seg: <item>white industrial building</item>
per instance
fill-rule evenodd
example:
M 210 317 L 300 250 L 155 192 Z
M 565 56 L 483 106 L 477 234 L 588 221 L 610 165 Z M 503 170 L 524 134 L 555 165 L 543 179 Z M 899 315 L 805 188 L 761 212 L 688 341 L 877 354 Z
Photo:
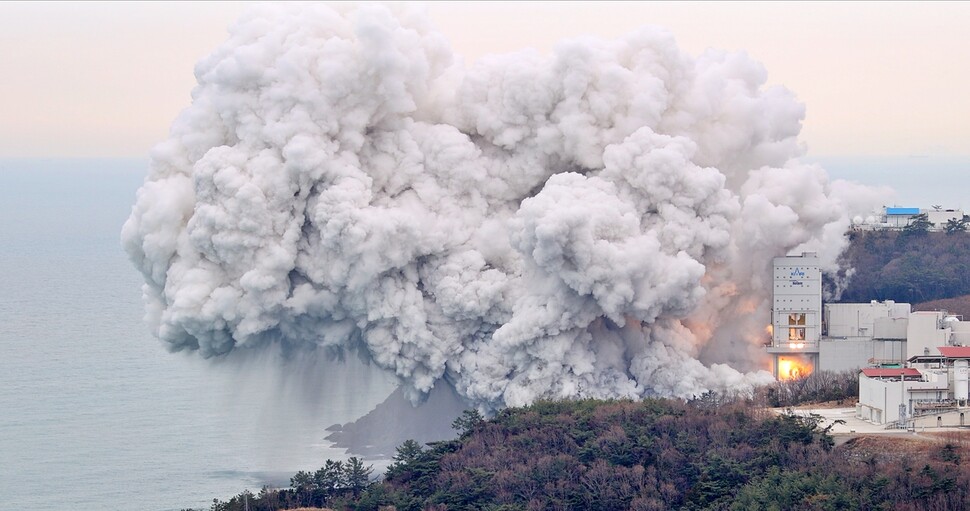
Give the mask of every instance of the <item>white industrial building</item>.
M 964 321 L 958 316 L 949 315 L 944 311 L 919 311 L 911 313 L 909 323 L 908 321 L 906 361 L 917 357 L 940 357 L 940 347 L 949 346 L 970 346 L 970 322 Z
M 965 215 L 963 211 L 959 209 L 931 209 L 929 210 L 921 210 L 921 213 L 927 214 L 927 218 L 931 225 L 930 230 L 944 230 L 947 224 L 951 220 L 958 220 L 963 219 Z
M 960 220 L 966 216 L 961 209 L 944 209 L 940 207 L 935 207 L 931 209 L 925 209 L 910 207 L 885 207 L 880 211 L 875 213 L 866 219 L 858 218 L 853 227 L 862 230 L 900 230 L 911 224 L 916 215 L 925 214 L 930 224 L 929 231 L 943 231 L 950 220 Z
M 819 365 L 822 370 L 841 371 L 866 367 L 899 364 L 906 360 L 905 348 L 907 335 L 908 319 L 911 308 L 910 304 L 889 301 L 881 302 L 874 301 L 869 303 L 850 303 L 824 304 L 823 336 L 820 340 L 819 351 Z
M 968 373 L 970 362 L 970 323 L 957 316 L 948 315 L 945 311 L 917 311 L 910 314 L 907 323 L 905 349 L 905 366 L 894 368 L 866 368 L 860 375 L 860 389 L 857 414 L 860 418 L 879 424 L 913 427 L 918 426 L 964 426 L 970 411 L 967 407 L 969 390 Z
M 877 364 L 900 364 L 906 360 L 905 344 L 910 305 L 891 301 L 854 304 L 822 304 L 821 275 L 817 253 L 802 254 L 775 258 L 773 262 L 773 294 L 771 328 L 772 338 L 766 350 L 772 357 L 773 372 L 776 377 L 784 379 L 806 375 L 815 369 L 838 371 L 857 369 Z
M 934 397 L 945 390 L 945 384 L 937 382 L 935 378 L 925 382 L 922 375 L 918 370 L 911 368 L 865 368 L 860 375 L 859 396 L 859 403 L 857 407 L 857 416 L 865 420 L 879 424 L 898 420 L 901 412 L 905 417 L 906 413 L 911 414 L 903 403 L 909 401 L 904 397 L 907 393 L 914 394 L 931 393 Z
M 970 393 L 970 381 L 968 375 L 970 364 L 970 347 L 960 346 L 942 346 L 935 349 L 938 354 L 934 356 L 913 357 L 910 367 L 898 368 L 866 368 L 861 371 L 859 385 L 859 402 L 857 406 L 857 417 L 878 424 L 886 424 L 899 427 L 934 426 L 965 426 L 970 412 L 968 397 Z
M 814 252 L 775 258 L 773 262 L 773 295 L 771 317 L 771 339 L 766 350 L 772 357 L 774 375 L 781 380 L 805 376 L 816 370 L 840 371 L 860 370 L 858 417 L 879 424 L 914 426 L 963 426 L 970 418 L 970 322 L 943 311 L 911 311 L 910 304 L 893 302 L 845 303 L 822 304 L 820 262 Z

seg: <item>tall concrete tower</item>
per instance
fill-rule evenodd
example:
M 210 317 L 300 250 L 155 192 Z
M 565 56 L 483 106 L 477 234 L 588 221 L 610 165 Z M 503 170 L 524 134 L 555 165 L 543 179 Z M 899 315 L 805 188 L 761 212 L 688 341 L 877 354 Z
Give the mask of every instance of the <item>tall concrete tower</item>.
M 817 366 L 822 316 L 821 291 L 821 274 L 817 253 L 806 252 L 801 255 L 778 257 L 773 260 L 772 340 L 767 352 L 773 355 L 773 370 L 776 378 L 785 379 L 806 376 Z

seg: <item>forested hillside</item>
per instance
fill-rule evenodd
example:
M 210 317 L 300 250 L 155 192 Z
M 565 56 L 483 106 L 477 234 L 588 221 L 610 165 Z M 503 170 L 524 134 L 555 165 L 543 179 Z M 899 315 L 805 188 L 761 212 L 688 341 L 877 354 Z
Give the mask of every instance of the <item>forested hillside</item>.
M 867 302 L 871 300 L 892 300 L 914 304 L 970 294 L 970 234 L 963 230 L 955 230 L 951 232 L 927 232 L 918 228 L 900 231 L 856 231 L 850 233 L 850 245 L 841 257 L 842 266 L 853 269 L 839 300 L 845 302 Z M 834 283 L 830 280 L 827 287 L 831 291 Z
M 919 303 L 914 306 L 914 310 L 929 311 L 940 310 L 944 310 L 951 314 L 962 316 L 965 319 L 970 319 L 970 295 L 964 295 L 958 297 L 942 299 Z
M 423 447 L 411 441 L 401 446 L 383 481 L 364 486 L 341 479 L 340 463 L 330 462 L 316 474 L 301 473 L 294 477 L 292 490 L 265 490 L 259 495 L 244 493 L 226 502 L 214 502 L 212 511 L 272 510 L 311 506 L 353 510 L 528 510 L 537 509 L 604 510 L 802 509 L 823 510 L 922 510 L 965 509 L 970 503 L 970 475 L 962 438 L 956 436 L 939 440 L 897 440 L 889 444 L 853 441 L 838 447 L 815 419 L 786 415 L 776 416 L 749 403 L 718 403 L 713 394 L 686 403 L 672 400 L 542 402 L 526 408 L 505 409 L 490 421 L 468 411 L 455 423 L 462 433 L 459 439 Z

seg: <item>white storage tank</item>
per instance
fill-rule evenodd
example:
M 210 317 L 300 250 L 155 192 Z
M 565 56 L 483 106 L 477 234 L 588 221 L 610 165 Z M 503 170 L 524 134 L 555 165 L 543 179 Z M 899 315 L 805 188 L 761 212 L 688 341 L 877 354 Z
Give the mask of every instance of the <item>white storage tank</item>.
M 968 398 L 968 383 L 970 383 L 970 367 L 968 367 L 968 359 L 959 359 L 954 361 L 954 398 L 959 402 L 965 402 Z

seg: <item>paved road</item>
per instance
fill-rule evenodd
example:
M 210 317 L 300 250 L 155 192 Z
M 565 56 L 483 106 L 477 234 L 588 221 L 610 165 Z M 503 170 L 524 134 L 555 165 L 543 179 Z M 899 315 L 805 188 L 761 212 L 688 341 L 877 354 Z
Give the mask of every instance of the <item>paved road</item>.
M 933 435 L 924 435 L 924 433 L 951 431 L 966 431 L 966 428 L 950 427 L 918 427 L 915 432 L 896 429 L 886 429 L 884 425 L 873 424 L 862 420 L 855 417 L 855 407 L 849 408 L 797 408 L 792 410 L 795 414 L 807 416 L 811 414 L 816 414 L 822 417 L 819 427 L 824 428 L 838 420 L 844 421 L 844 424 L 835 424 L 829 433 L 834 437 L 836 445 L 840 445 L 852 438 L 864 435 L 875 434 L 891 436 L 896 436 L 926 440 L 936 440 L 940 438 Z M 786 413 L 788 409 L 775 409 L 775 413 Z

